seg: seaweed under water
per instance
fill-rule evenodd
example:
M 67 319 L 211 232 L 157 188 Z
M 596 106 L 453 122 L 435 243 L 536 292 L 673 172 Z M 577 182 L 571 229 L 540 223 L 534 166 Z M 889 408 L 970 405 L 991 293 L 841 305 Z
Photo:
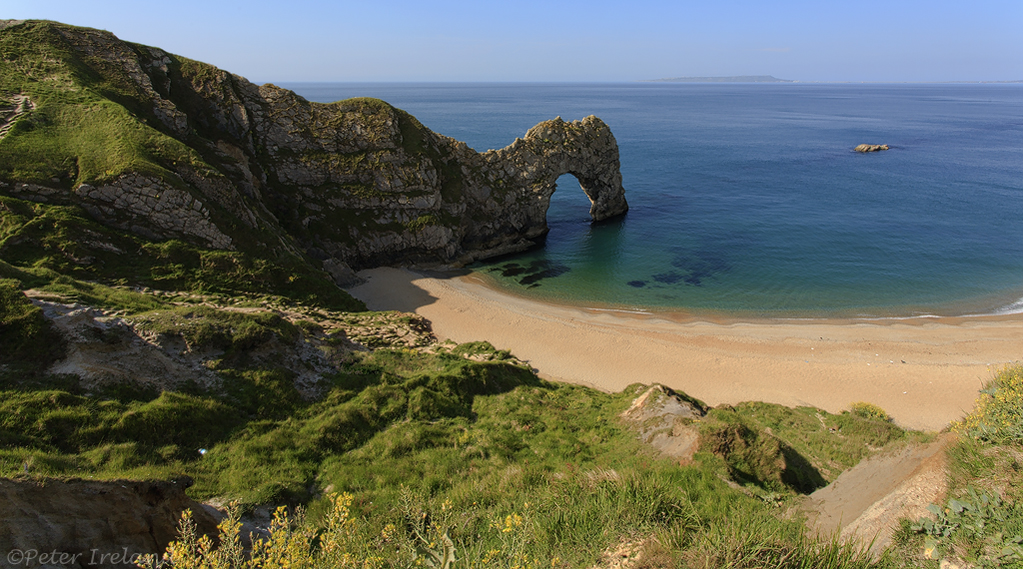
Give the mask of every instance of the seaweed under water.
M 731 263 L 722 255 L 715 251 L 702 250 L 696 252 L 677 255 L 673 260 L 671 264 L 685 273 L 681 274 L 676 272 L 654 275 L 654 279 L 661 283 L 674 284 L 680 281 L 693 286 L 703 286 L 704 280 L 714 277 L 721 273 L 731 270 Z
M 518 283 L 534 289 L 545 279 L 556 277 L 568 272 L 572 269 L 567 265 L 548 260 L 535 260 L 525 265 L 512 262 L 490 269 L 491 272 L 500 272 L 501 276 L 506 278 L 519 277 Z

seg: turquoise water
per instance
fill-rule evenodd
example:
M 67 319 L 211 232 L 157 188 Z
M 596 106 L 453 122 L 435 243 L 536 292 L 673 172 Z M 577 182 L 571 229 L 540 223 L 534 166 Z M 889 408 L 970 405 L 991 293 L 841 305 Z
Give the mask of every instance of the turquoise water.
M 1023 85 L 628 84 L 293 84 L 285 85 L 311 100 L 328 101 L 355 96 L 376 96 L 412 113 L 431 129 L 465 141 L 479 151 L 505 146 L 537 122 L 559 115 L 570 121 L 594 113 L 610 125 L 619 143 L 624 183 L 631 209 L 623 219 L 599 225 L 589 222 L 588 201 L 571 175 L 561 178 L 548 213 L 550 232 L 542 248 L 473 267 L 509 291 L 548 300 L 625 309 L 670 309 L 721 314 L 798 317 L 955 315 L 1023 311 Z M 851 150 L 859 143 L 890 144 L 888 152 L 857 154 Z

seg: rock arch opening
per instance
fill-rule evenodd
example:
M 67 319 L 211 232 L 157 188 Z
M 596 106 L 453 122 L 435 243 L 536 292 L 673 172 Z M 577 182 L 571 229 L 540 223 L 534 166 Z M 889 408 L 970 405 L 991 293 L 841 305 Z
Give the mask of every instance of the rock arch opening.
M 593 221 L 590 212 L 592 202 L 582 189 L 582 184 L 574 174 L 567 173 L 559 176 L 554 183 L 553 191 L 550 198 L 546 214 L 549 227 L 565 224 L 587 224 Z

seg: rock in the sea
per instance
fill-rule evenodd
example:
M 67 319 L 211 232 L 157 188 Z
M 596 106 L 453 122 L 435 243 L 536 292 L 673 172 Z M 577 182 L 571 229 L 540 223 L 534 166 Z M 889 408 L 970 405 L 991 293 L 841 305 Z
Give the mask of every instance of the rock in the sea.
M 854 148 L 854 151 L 864 153 L 881 151 L 885 150 L 889 150 L 888 144 L 880 145 L 860 144 Z

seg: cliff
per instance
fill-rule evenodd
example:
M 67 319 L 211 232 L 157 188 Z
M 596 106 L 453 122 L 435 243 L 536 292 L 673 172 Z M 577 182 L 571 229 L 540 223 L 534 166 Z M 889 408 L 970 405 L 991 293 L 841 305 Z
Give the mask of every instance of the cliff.
M 504 149 L 480 153 L 455 140 L 430 131 L 409 114 L 377 99 L 354 99 L 328 104 L 313 103 L 274 85 L 256 85 L 237 75 L 148 46 L 124 42 L 107 32 L 42 21 L 0 23 L 0 100 L 0 194 L 36 202 L 78 207 L 106 227 L 154 241 L 178 239 L 206 249 L 250 251 L 264 257 L 297 255 L 343 282 L 351 269 L 398 263 L 458 264 L 527 248 L 547 232 L 546 211 L 558 176 L 573 173 L 592 204 L 592 219 L 603 220 L 626 212 L 616 141 L 607 125 L 594 116 L 570 123 L 557 119 L 542 122 Z
M 178 522 L 183 511 L 190 510 L 199 532 L 216 537 L 217 520 L 199 504 L 186 496 L 185 491 L 193 482 L 187 476 L 170 481 L 146 481 L 124 480 L 98 481 L 76 479 L 56 480 L 34 479 L 26 476 L 16 479 L 0 479 L 0 503 L 5 504 L 4 521 L 0 533 L 0 547 L 9 566 L 40 567 L 85 567 L 108 568 L 133 566 L 135 558 L 144 554 L 162 554 L 169 543 L 177 538 Z

